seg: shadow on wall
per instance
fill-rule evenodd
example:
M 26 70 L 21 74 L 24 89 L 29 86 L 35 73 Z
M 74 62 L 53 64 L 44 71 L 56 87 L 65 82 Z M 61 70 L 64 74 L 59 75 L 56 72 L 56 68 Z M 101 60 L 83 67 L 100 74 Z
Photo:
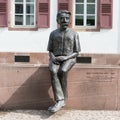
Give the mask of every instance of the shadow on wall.
M 35 67 L 0 67 L 1 74 L 0 75 L 0 99 L 0 108 L 1 110 L 8 109 L 47 109 L 52 103 L 53 105 L 53 95 L 50 80 L 50 76 L 49 71 L 47 67 L 39 67 L 41 68 Z

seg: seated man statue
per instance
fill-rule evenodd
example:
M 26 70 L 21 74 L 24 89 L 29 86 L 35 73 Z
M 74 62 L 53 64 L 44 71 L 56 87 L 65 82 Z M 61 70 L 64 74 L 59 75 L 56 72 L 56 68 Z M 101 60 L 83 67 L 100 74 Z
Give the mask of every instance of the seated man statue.
M 65 107 L 65 100 L 66 100 L 68 95 L 67 94 L 67 76 L 68 72 L 73 66 L 76 62 L 76 58 L 78 55 L 80 51 L 80 47 L 79 38 L 78 34 L 74 31 L 68 28 L 70 17 L 71 13 L 69 11 L 65 10 L 60 10 L 57 15 L 57 22 L 60 26 L 61 27 L 57 29 L 52 32 L 51 33 L 49 38 L 48 47 L 49 54 L 50 58 L 49 66 L 51 77 L 51 82 L 53 90 L 55 102 L 55 105 L 52 106 L 47 109 L 51 112 L 56 112 L 62 108 L 64 105 Z

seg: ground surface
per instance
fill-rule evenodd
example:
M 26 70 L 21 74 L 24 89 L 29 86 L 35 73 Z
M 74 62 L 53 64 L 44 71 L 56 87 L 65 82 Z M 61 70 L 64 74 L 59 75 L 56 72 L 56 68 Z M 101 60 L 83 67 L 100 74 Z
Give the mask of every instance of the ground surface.
M 1 111 L 0 114 L 0 120 L 120 120 L 120 111 L 89 111 L 73 110 L 63 110 L 56 112 L 58 113 L 52 114 L 50 112 L 43 110 L 16 110 L 14 111 L 7 111 L 5 112 Z

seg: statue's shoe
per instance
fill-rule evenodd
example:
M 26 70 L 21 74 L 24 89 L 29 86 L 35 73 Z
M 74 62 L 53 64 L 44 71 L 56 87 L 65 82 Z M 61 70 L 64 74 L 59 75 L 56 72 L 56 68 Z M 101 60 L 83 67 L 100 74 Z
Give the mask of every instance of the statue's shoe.
M 53 113 L 57 112 L 58 111 L 63 107 L 65 106 L 65 102 L 63 100 L 61 101 L 56 102 L 56 104 L 55 105 L 48 108 L 49 111 Z

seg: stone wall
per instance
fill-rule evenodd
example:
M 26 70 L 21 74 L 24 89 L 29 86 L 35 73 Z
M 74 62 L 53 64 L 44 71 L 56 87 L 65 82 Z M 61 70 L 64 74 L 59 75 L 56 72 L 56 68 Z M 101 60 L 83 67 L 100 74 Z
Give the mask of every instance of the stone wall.
M 48 66 L 48 54 L 38 53 L 0 53 L 0 109 L 47 109 L 52 103 L 53 105 L 53 95 L 50 80 L 50 76 Z M 69 73 L 68 80 L 68 99 L 66 107 L 66 109 L 71 109 L 94 110 L 120 110 L 120 78 L 119 55 L 105 55 L 91 54 L 93 55 L 87 54 L 82 54 L 81 53 L 80 58 L 77 59 L 78 62 L 72 69 Z M 16 57 L 14 56 L 23 56 L 22 60 L 20 63 L 21 57 L 16 62 Z M 25 58 L 24 56 L 30 56 L 29 60 Z M 79 60 L 79 59 L 83 59 L 84 60 Z

